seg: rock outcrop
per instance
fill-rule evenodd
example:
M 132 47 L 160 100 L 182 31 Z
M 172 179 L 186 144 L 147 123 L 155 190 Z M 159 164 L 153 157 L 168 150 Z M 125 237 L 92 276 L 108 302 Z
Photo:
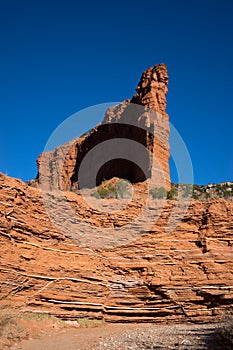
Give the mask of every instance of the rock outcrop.
M 102 180 L 114 177 L 125 178 L 133 183 L 142 182 L 149 178 L 153 181 L 154 186 L 163 187 L 170 190 L 170 176 L 168 160 L 170 156 L 168 139 L 170 131 L 168 117 L 166 113 L 166 94 L 168 90 L 168 75 L 166 65 L 160 64 L 145 71 L 142 76 L 133 98 L 107 110 L 103 122 L 90 131 L 87 135 L 59 147 L 54 151 L 42 153 L 38 159 L 38 174 L 37 179 L 44 190 L 68 190 L 83 187 L 92 187 L 100 184 Z M 82 185 L 79 173 L 81 164 L 88 154 L 89 162 Z M 125 140 L 125 145 L 121 142 L 116 140 Z M 106 162 L 102 165 L 104 156 Z M 95 180 L 93 185 L 93 175 L 95 175 Z M 100 168 L 96 167 L 100 162 Z
M 141 105 L 146 106 L 151 109 L 156 111 L 165 116 L 168 117 L 166 113 L 166 95 L 168 91 L 168 75 L 167 68 L 165 64 L 159 64 L 147 69 L 142 75 L 139 83 L 136 89 L 137 93 L 133 97 L 130 102 Z
M 103 318 L 108 321 L 169 322 L 217 322 L 221 316 L 233 303 L 233 226 L 232 222 L 233 204 L 232 200 L 218 199 L 204 201 L 192 200 L 187 212 L 174 230 L 166 233 L 167 222 L 177 202 L 173 201 L 156 201 L 157 208 L 162 207 L 157 221 L 157 213 L 154 208 L 154 221 L 150 230 L 131 241 L 113 246 L 98 247 L 92 244 L 89 234 L 92 227 L 97 231 L 100 227 L 104 233 L 104 227 L 124 228 L 125 224 L 141 211 L 144 204 L 143 197 L 145 190 L 143 183 L 134 185 L 137 199 L 122 212 L 115 212 L 108 214 L 93 209 L 84 202 L 80 194 L 66 192 L 63 200 L 56 191 L 48 193 L 50 200 L 50 210 L 59 212 L 59 225 L 54 225 L 45 209 L 45 203 L 42 199 L 40 190 L 29 186 L 20 181 L 0 174 L 0 237 L 1 247 L 0 284 L 1 296 L 0 305 L 12 304 L 19 307 L 22 312 L 31 311 L 46 312 L 68 319 L 83 317 Z M 77 217 L 89 224 L 83 232 L 79 231 L 79 220 L 75 224 L 82 239 L 85 235 L 89 238 L 86 247 L 79 239 L 71 238 L 65 232 L 71 220 L 74 225 L 74 219 L 67 214 L 67 202 Z M 179 216 L 183 205 L 178 205 L 175 220 Z M 146 215 L 140 219 L 146 226 Z M 105 200 L 104 204 L 113 202 Z

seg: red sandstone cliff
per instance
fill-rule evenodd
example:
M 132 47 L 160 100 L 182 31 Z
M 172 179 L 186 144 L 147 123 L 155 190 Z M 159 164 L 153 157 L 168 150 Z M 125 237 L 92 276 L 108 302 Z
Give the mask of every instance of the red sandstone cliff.
M 93 187 L 91 178 L 96 169 L 94 165 L 100 162 L 105 153 L 104 151 L 99 154 L 89 152 L 97 146 L 107 141 L 121 139 L 132 141 L 126 144 L 124 148 L 124 152 L 119 151 L 120 156 L 116 157 L 116 149 L 121 146 L 108 143 L 108 153 L 112 153 L 112 160 L 107 159 L 105 164 L 101 167 L 96 175 L 96 185 L 100 184 L 103 179 L 108 179 L 115 176 L 122 178 L 126 178 L 134 183 L 143 181 L 148 178 L 152 179 L 154 186 L 170 189 L 170 174 L 168 161 L 170 156 L 168 139 L 170 131 L 168 117 L 166 113 L 166 96 L 168 89 L 168 73 L 165 64 L 158 64 L 153 67 L 148 69 L 143 73 L 137 88 L 137 92 L 130 101 L 128 100 L 107 110 L 103 122 L 90 131 L 91 132 L 79 139 L 61 146 L 55 150 L 50 152 L 42 153 L 37 161 L 38 165 L 38 179 L 41 187 L 47 190 L 55 190 L 60 189 L 67 190 L 80 187 L 79 173 L 80 165 L 87 154 L 91 154 L 88 169 L 85 174 L 85 182 L 81 187 Z M 141 145 L 146 151 L 140 156 L 140 150 L 135 150 L 136 143 Z M 134 157 L 138 152 L 138 157 Z
M 50 200 L 50 210 L 59 212 L 59 222 L 57 226 L 52 223 L 45 210 L 40 190 L 28 186 L 22 182 L 0 174 L 0 230 L 1 252 L 0 279 L 1 305 L 10 304 L 20 306 L 21 311 L 34 311 L 47 312 L 69 318 L 84 317 L 102 317 L 109 321 L 208 322 L 218 320 L 224 310 L 233 305 L 233 225 L 232 221 L 233 207 L 232 201 L 223 199 L 203 201 L 193 200 L 187 212 L 174 231 L 166 232 L 167 223 L 176 201 L 157 202 L 157 208 L 161 209 L 158 221 L 154 210 L 154 222 L 149 232 L 136 237 L 135 240 L 110 247 L 95 247 L 90 240 L 88 228 L 81 234 L 88 237 L 87 246 L 77 239 L 70 238 L 64 233 L 73 218 L 66 215 L 67 203 L 71 206 L 77 218 L 85 220 L 95 229 L 107 227 L 120 228 L 140 212 L 144 204 L 143 195 L 145 189 L 142 184 L 135 185 L 136 199 L 124 212 L 108 214 L 92 209 L 84 202 L 79 194 L 68 192 L 63 200 L 56 191 L 48 193 Z M 182 208 L 180 203 L 174 221 L 181 214 Z M 78 219 L 75 224 L 78 232 L 79 226 Z M 142 220 L 146 226 L 146 216 Z

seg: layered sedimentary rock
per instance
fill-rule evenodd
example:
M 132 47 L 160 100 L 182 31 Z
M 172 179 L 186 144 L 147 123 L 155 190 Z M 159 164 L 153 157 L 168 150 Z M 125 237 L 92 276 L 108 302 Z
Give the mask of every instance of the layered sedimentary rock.
M 153 180 L 154 186 L 163 187 L 170 189 L 170 176 L 168 160 L 170 155 L 169 150 L 169 124 L 166 112 L 166 94 L 168 90 L 168 77 L 167 68 L 163 63 L 145 71 L 142 76 L 133 98 L 107 110 L 103 122 L 90 131 L 87 135 L 59 147 L 54 151 L 41 154 L 37 161 L 38 165 L 38 180 L 41 187 L 47 190 L 54 190 L 58 189 L 67 190 L 83 187 L 93 187 L 93 173 L 95 177 L 95 185 L 106 179 L 116 176 L 120 178 L 125 178 L 134 183 L 143 181 L 149 178 Z M 84 183 L 80 186 L 79 172 L 83 159 L 89 155 L 89 164 Z M 124 140 L 129 140 L 123 145 L 119 140 Z M 100 168 L 96 171 L 96 165 L 100 163 Z M 106 162 L 102 165 L 104 157 Z M 143 147 L 137 146 L 136 143 Z M 101 144 L 103 144 L 101 152 Z
M 0 240 L 1 244 L 0 271 L 0 305 L 18 305 L 22 312 L 29 311 L 47 312 L 68 319 L 80 317 L 97 317 L 114 322 L 120 321 L 159 322 L 211 322 L 219 320 L 226 309 L 233 305 L 233 225 L 232 221 L 233 209 L 233 202 L 225 199 L 203 201 L 193 200 L 186 214 L 182 216 L 182 205 L 174 201 L 156 201 L 160 215 L 154 208 L 154 220 L 149 231 L 124 244 L 123 241 L 112 247 L 92 245 L 91 236 L 92 227 L 106 235 L 104 228 L 113 227 L 116 234 L 122 227 L 126 235 L 127 230 L 124 226 L 140 213 L 144 204 L 143 195 L 145 189 L 143 184 L 135 184 L 135 192 L 140 195 L 122 212 L 113 212 L 109 214 L 93 209 L 84 202 L 80 194 L 67 192 L 65 198 L 61 198 L 58 192 L 48 192 L 51 212 L 59 211 L 57 226 L 45 210 L 46 205 L 39 189 L 30 187 L 22 182 L 0 174 Z M 166 232 L 167 223 L 171 215 L 175 214 L 174 220 L 181 219 L 174 231 Z M 65 233 L 70 223 L 77 226 L 77 237 L 70 238 Z M 77 223 L 67 212 L 67 202 L 77 217 Z M 79 228 L 80 220 L 89 223 L 82 233 Z M 147 215 L 139 220 L 146 226 Z M 88 244 L 81 243 L 86 234 L 88 238 Z M 115 203 L 105 199 L 105 203 Z M 178 209 L 172 214 L 176 205 Z
M 147 69 L 142 75 L 139 83 L 136 89 L 136 93 L 131 100 L 132 103 L 140 104 L 158 112 L 163 115 L 169 117 L 166 113 L 166 95 L 168 91 L 168 75 L 167 68 L 165 64 L 159 64 Z

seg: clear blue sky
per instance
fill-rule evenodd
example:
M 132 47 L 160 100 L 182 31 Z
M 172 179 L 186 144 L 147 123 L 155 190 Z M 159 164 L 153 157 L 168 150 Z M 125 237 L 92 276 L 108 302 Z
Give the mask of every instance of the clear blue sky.
M 100 103 L 123 100 L 131 97 L 143 70 L 157 63 L 167 63 L 169 71 L 168 112 L 172 123 L 180 133 L 188 148 L 192 159 L 195 183 L 202 184 L 213 182 L 232 181 L 232 136 L 233 118 L 232 111 L 233 89 L 233 0 L 215 0 L 111 1 L 43 1 L 23 1 L 1 1 L 0 8 L 0 82 L 1 148 L 0 171 L 11 176 L 26 180 L 36 177 L 36 159 L 43 149 L 51 133 L 64 119 L 83 108 Z

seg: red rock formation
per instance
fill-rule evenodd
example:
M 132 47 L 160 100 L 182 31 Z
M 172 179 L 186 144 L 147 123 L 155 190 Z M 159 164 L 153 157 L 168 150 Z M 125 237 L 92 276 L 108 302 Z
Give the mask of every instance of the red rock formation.
M 131 102 L 136 104 L 140 104 L 158 112 L 163 115 L 167 117 L 166 110 L 166 95 L 168 91 L 168 75 L 167 68 L 165 64 L 158 64 L 153 67 L 149 68 L 142 74 L 141 79 L 136 89 L 137 93 L 132 97 Z
M 156 222 L 156 209 L 154 213 L 154 222 L 149 232 L 141 235 L 134 240 L 111 247 L 96 247 L 91 244 L 91 226 L 97 231 L 99 226 L 105 236 L 104 227 L 122 227 L 142 210 L 144 204 L 143 195 L 145 191 L 144 184 L 135 184 L 136 198 L 123 213 L 116 212 L 110 215 L 90 208 L 79 195 L 68 191 L 65 198 L 61 198 L 57 192 L 48 193 L 50 200 L 50 210 L 59 212 L 59 223 L 55 227 L 44 208 L 45 203 L 42 199 L 40 190 L 29 186 L 20 181 L 0 174 L 0 240 L 1 244 L 0 287 L 1 294 L 0 305 L 18 305 L 21 311 L 33 311 L 46 312 L 66 318 L 89 317 L 102 317 L 109 321 L 172 322 L 209 322 L 218 321 L 224 311 L 233 304 L 233 228 L 232 224 L 233 202 L 225 199 L 203 201 L 193 200 L 187 212 L 174 231 L 166 233 L 167 222 L 174 208 L 176 201 L 157 201 L 158 210 L 162 205 L 161 214 Z M 82 234 L 82 238 L 88 237 L 88 245 L 80 244 L 79 239 L 71 239 L 65 233 L 69 224 L 74 224 L 74 219 L 67 214 L 67 203 L 71 206 L 76 216 L 90 224 Z M 180 218 L 183 205 L 179 205 L 175 215 L 175 220 Z M 76 232 L 82 232 L 77 219 Z M 140 219 L 146 227 L 146 215 Z
M 114 157 L 115 151 L 119 146 L 108 146 L 108 153 L 112 151 L 112 159 L 108 161 L 104 164 L 96 175 L 97 186 L 104 179 L 108 179 L 115 176 L 129 179 L 132 183 L 141 182 L 148 178 L 152 179 L 154 186 L 170 188 L 170 174 L 168 161 L 170 156 L 168 140 L 169 136 L 169 127 L 168 116 L 166 113 L 166 97 L 168 81 L 168 75 L 166 66 L 163 63 L 145 71 L 142 76 L 137 89 L 137 93 L 133 98 L 107 110 L 103 122 L 95 128 L 88 134 L 81 138 L 57 148 L 55 151 L 41 154 L 37 161 L 38 163 L 38 177 L 40 185 L 45 189 L 50 190 L 62 189 L 67 190 L 80 187 L 78 175 L 81 164 L 84 158 L 95 146 L 99 146 L 102 142 L 113 140 L 118 138 L 127 140 L 136 141 L 125 145 L 125 154 L 120 157 Z M 90 180 L 95 170 L 94 165 L 101 161 L 106 149 L 100 154 L 93 153 L 90 157 L 90 163 L 87 171 L 85 175 L 85 182 L 82 187 L 93 187 Z M 135 142 L 139 143 L 146 151 L 135 160 Z

